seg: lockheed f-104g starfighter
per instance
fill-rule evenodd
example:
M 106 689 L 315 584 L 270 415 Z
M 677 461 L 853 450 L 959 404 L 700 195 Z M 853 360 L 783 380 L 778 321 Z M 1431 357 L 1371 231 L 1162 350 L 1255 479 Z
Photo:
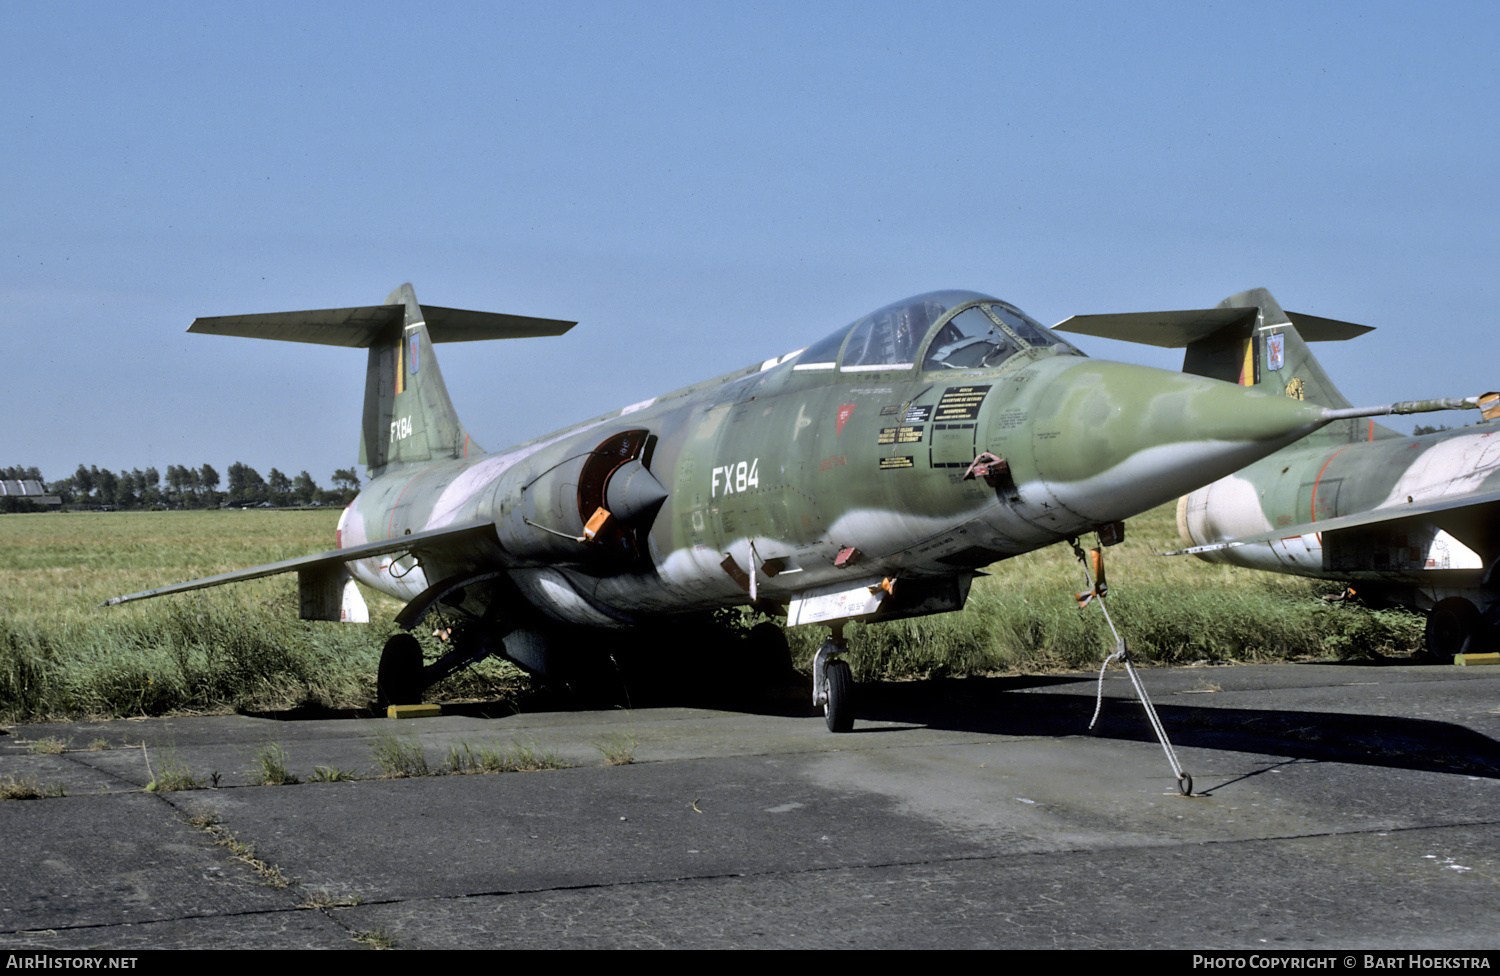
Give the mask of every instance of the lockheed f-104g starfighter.
M 359 617 L 364 606 L 349 576 L 406 603 L 382 655 L 379 683 L 389 702 L 414 702 L 432 682 L 485 655 L 499 655 L 544 678 L 561 675 L 623 628 L 645 627 L 745 604 L 832 632 L 814 659 L 813 697 L 833 731 L 849 730 L 854 714 L 844 623 L 961 610 L 976 572 L 992 562 L 1095 531 L 1117 539 L 1124 520 L 1222 477 L 1301 438 L 1330 420 L 1323 407 L 1208 378 L 1091 358 L 1007 302 L 969 291 L 935 291 L 879 308 L 802 349 L 647 400 L 497 453 L 481 451 L 453 409 L 433 352 L 434 342 L 558 335 L 574 323 L 419 305 L 409 284 L 376 306 L 197 319 L 191 332 L 343 345 L 369 350 L 360 453 L 372 480 L 341 516 L 333 551 L 115 598 L 116 603 L 286 572 L 298 573 L 301 613 L 307 620 Z M 787 655 L 785 636 L 774 624 L 763 624 L 747 645 L 695 648 L 695 654 Z M 434 612 L 450 623 L 451 651 L 426 665 L 412 631 Z

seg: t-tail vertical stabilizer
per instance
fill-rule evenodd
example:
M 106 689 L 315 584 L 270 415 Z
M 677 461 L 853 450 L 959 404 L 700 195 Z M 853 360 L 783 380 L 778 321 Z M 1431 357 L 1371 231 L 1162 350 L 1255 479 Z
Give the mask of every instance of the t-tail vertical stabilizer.
M 1074 316 L 1056 326 L 1061 330 L 1185 350 L 1183 371 L 1245 386 L 1331 408 L 1346 408 L 1352 405 L 1336 387 L 1306 344 L 1313 341 L 1345 340 L 1373 331 L 1370 327 L 1283 310 L 1266 288 L 1256 288 L 1231 296 L 1212 309 Z M 1310 435 L 1309 440 L 1354 441 L 1401 436 L 1369 420 L 1340 420 Z
M 1305 343 L 1312 341 L 1345 340 L 1372 331 L 1369 327 L 1301 314 L 1285 312 L 1266 288 L 1256 288 L 1231 296 L 1219 304 L 1218 309 L 1257 313 L 1253 319 L 1242 319 L 1235 327 L 1188 346 L 1184 358 L 1184 371 L 1223 379 L 1332 408 L 1353 406 L 1334 385 Z
M 435 357 L 424 309 L 417 303 L 412 285 L 404 284 L 387 296 L 384 306 L 398 306 L 402 314 L 379 334 L 369 347 L 359 461 L 375 476 L 392 468 L 483 453 L 471 439 L 453 407 Z
M 378 306 L 198 318 L 189 332 L 306 342 L 369 349 L 359 458 L 372 478 L 394 468 L 481 453 L 454 411 L 432 348 L 433 343 L 561 335 L 573 326 L 574 322 L 418 305 L 411 284 L 402 284 Z

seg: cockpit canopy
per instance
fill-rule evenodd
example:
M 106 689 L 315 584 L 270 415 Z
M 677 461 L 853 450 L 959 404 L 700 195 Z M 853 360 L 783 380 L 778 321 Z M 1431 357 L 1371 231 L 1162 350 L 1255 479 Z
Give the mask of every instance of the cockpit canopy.
M 1012 305 L 976 292 L 951 290 L 927 293 L 888 305 L 843 328 L 805 349 L 797 359 L 796 370 L 839 369 L 845 372 L 910 369 L 921 359 L 922 370 L 966 369 L 995 367 L 1027 349 L 1048 350 L 1055 354 L 1083 355 L 1079 351 Z

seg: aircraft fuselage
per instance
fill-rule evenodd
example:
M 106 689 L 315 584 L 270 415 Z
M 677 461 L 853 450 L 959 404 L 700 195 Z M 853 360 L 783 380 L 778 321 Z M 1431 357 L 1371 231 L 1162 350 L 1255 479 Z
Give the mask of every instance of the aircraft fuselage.
M 1382 429 L 1370 424 L 1372 440 L 1337 442 L 1322 441 L 1289 449 L 1181 498 L 1178 525 L 1184 540 L 1198 546 L 1263 535 L 1282 527 L 1296 527 L 1283 539 L 1216 549 L 1199 554 L 1205 560 L 1341 581 L 1350 580 L 1379 584 L 1366 588 L 1371 595 L 1387 589 L 1393 601 L 1426 610 L 1445 597 L 1478 588 L 1483 573 L 1500 554 L 1491 501 L 1477 503 L 1500 490 L 1500 430 L 1485 427 L 1443 431 L 1415 437 L 1377 436 Z M 1363 524 L 1346 525 L 1333 520 L 1362 516 Z M 1466 498 L 1476 499 L 1473 508 L 1460 504 Z M 1467 594 L 1482 607 L 1490 602 Z M 1319 523 L 1331 523 L 1327 532 L 1318 530 Z
M 626 626 L 646 616 L 699 611 L 757 600 L 785 604 L 810 591 L 889 579 L 954 580 L 951 599 L 923 606 L 957 610 L 975 569 L 1126 518 L 1170 500 L 1216 471 L 1227 472 L 1308 430 L 1300 405 L 1196 377 L 1038 348 L 1019 352 L 995 368 L 841 370 L 831 363 L 810 368 L 795 354 L 690 387 L 498 453 L 395 470 L 371 482 L 340 521 L 340 547 L 473 521 L 494 523 L 494 546 L 428 550 L 420 560 L 376 556 L 349 565 L 361 582 L 410 601 L 436 580 L 503 566 L 531 604 L 561 623 Z M 591 539 L 585 533 L 592 512 L 630 510 L 629 490 L 643 505 Z M 964 477 L 986 451 L 1006 463 L 998 477 Z

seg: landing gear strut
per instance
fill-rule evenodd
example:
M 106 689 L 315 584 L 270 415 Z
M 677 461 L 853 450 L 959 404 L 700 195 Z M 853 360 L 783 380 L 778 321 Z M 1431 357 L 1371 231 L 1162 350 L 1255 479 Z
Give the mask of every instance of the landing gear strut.
M 502 604 L 496 599 L 478 616 L 465 612 L 454 604 L 438 608 L 434 602 L 425 605 L 422 612 L 405 619 L 399 615 L 396 622 L 405 628 L 429 627 L 447 650 L 437 660 L 425 664 L 422 645 L 409 629 L 392 635 L 383 648 L 377 674 L 379 699 L 385 705 L 419 704 L 424 690 L 455 672 L 504 649 L 503 639 L 512 628 L 500 625 Z
M 813 661 L 814 683 L 812 704 L 823 706 L 826 724 L 830 732 L 843 733 L 851 731 L 854 717 L 852 673 L 847 660 L 832 657 L 846 653 L 848 649 L 843 637 L 843 621 L 833 625 L 831 637 L 819 649 Z

